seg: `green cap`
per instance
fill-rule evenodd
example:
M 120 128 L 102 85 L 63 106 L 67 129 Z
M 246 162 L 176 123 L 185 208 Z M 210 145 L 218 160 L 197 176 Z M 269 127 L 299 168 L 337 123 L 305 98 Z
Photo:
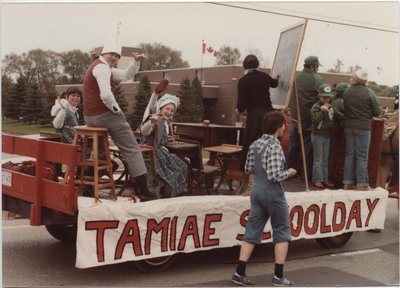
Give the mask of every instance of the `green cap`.
M 338 83 L 335 88 L 336 91 L 340 92 L 344 92 L 350 85 L 350 84 L 343 82 L 339 83 Z
M 306 64 L 313 65 L 322 66 L 319 62 L 318 57 L 316 56 L 309 56 L 305 59 L 304 63 Z
M 318 96 L 328 97 L 332 97 L 334 96 L 332 92 L 332 88 L 327 84 L 322 84 L 318 89 Z

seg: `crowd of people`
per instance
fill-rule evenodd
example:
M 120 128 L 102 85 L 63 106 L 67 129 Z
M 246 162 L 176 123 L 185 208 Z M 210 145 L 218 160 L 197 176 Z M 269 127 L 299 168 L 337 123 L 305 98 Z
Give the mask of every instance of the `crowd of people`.
M 318 57 L 310 56 L 304 59 L 304 69 L 295 76 L 295 97 L 291 97 L 290 108 L 291 125 L 289 150 L 285 157 L 277 137 L 282 136 L 285 129 L 285 116 L 280 112 L 267 112 L 272 110 L 269 89 L 278 86 L 278 76 L 270 76 L 257 71 L 258 61 L 254 55 L 248 55 L 242 63 L 246 74 L 239 80 L 237 110 L 240 113 L 247 109 L 255 120 L 246 123 L 243 145 L 244 157 L 244 173 L 255 175 L 250 197 L 251 209 L 240 251 L 237 268 L 230 281 L 241 286 L 255 285 L 245 273 L 247 263 L 254 249 L 255 245 L 261 243 L 262 232 L 269 219 L 272 225 L 275 259 L 275 267 L 272 284 L 278 286 L 291 286 L 295 283 L 283 276 L 283 269 L 288 249 L 288 244 L 291 239 L 288 207 L 281 182 L 298 173 L 293 167 L 299 162 L 302 136 L 306 171 L 299 170 L 299 176 L 311 179 L 316 188 L 334 188 L 329 178 L 329 157 L 332 153 L 332 147 L 338 143 L 340 136 L 344 134 L 346 147 L 343 183 L 343 189 L 369 190 L 368 171 L 367 167 L 372 118 L 380 115 L 381 110 L 373 90 L 367 87 L 368 73 L 364 70 L 358 70 L 351 75 L 350 84 L 340 83 L 336 85 L 335 90 L 317 74 L 320 65 Z M 256 106 L 257 102 L 258 113 L 253 112 Z M 264 120 L 260 121 L 261 116 Z
M 295 284 L 283 276 L 283 268 L 291 238 L 288 206 L 282 184 L 284 180 L 294 176 L 311 178 L 315 188 L 330 188 L 335 187 L 330 180 L 330 155 L 332 158 L 332 149 L 344 136 L 346 148 L 343 181 L 343 189 L 369 190 L 367 166 L 371 119 L 380 115 L 381 110 L 373 91 L 367 87 L 368 73 L 364 70 L 355 71 L 350 78 L 350 84 L 340 83 L 333 88 L 325 82 L 317 73 L 320 65 L 318 57 L 310 56 L 304 59 L 304 69 L 296 75 L 295 86 L 297 97 L 292 97 L 290 104 L 290 116 L 292 120 L 289 149 L 286 156 L 278 139 L 282 136 L 286 127 L 285 114 L 273 110 L 269 89 L 277 87 L 279 82 L 279 75 L 269 75 L 258 70 L 259 62 L 255 55 L 247 55 L 242 63 L 246 74 L 238 81 L 238 92 L 237 113 L 247 112 L 247 120 L 244 133 L 241 168 L 246 175 L 255 174 L 250 196 L 251 209 L 242 243 L 237 267 L 231 281 L 238 285 L 246 286 L 256 284 L 246 276 L 246 265 L 256 245 L 260 243 L 263 230 L 268 220 L 271 221 L 275 246 L 275 267 L 272 285 L 289 286 Z M 147 171 L 141 150 L 129 124 L 113 93 L 114 81 L 132 79 L 139 69 L 139 62 L 145 59 L 145 55 L 133 53 L 133 60 L 125 70 L 113 68 L 121 56 L 121 47 L 113 42 L 105 45 L 99 57 L 88 68 L 83 81 L 83 93 L 76 87 L 69 88 L 65 93 L 65 99 L 59 96 L 51 112 L 54 117 L 53 126 L 63 135 L 64 141 L 71 143 L 78 120 L 77 108 L 83 95 L 83 112 L 86 125 L 96 127 L 106 127 L 112 139 L 124 158 L 128 167 L 132 182 L 124 191 L 125 195 L 135 193 L 134 186 L 142 202 L 154 199 L 147 186 Z M 183 194 L 189 171 L 187 164 L 176 155 L 169 152 L 166 146 L 173 139 L 171 125 L 172 118 L 179 106 L 179 97 L 165 93 L 168 85 L 168 80 L 162 80 L 157 86 L 144 113 L 141 129 L 143 143 L 153 146 L 156 152 L 157 172 L 165 183 L 164 197 L 173 197 Z M 306 171 L 302 171 L 302 167 L 296 167 L 300 156 L 300 137 L 303 137 Z

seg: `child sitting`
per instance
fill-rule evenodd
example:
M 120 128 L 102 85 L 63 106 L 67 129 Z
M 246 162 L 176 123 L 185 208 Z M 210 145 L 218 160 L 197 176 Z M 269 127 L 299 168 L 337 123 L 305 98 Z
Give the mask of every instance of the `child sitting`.
M 58 97 L 51 111 L 51 115 L 55 117 L 53 121 L 53 125 L 57 132 L 61 133 L 65 143 L 72 143 L 74 136 L 74 127 L 78 125 L 79 114 L 78 113 L 78 105 L 80 104 L 82 93 L 80 89 L 76 87 L 71 87 L 66 90 L 65 95 L 66 99 Z
M 333 118 L 335 111 L 333 107 L 330 103 L 334 95 L 330 86 L 326 84 L 324 84 L 319 87 L 318 92 L 319 101 L 313 105 L 311 109 L 312 125 L 312 132 L 311 137 L 313 148 L 313 162 L 312 181 L 315 188 L 331 188 L 335 186 L 332 183 L 328 181 L 328 161 L 329 157 L 330 135 L 332 128 L 334 125 Z
M 156 154 L 156 170 L 158 175 L 165 181 L 166 185 L 163 193 L 163 197 L 174 197 L 183 193 L 187 181 L 188 173 L 188 168 L 185 162 L 176 155 L 169 152 L 167 148 L 168 140 L 169 122 L 172 118 L 178 106 L 179 98 L 170 94 L 166 94 L 157 101 L 158 114 L 154 115 L 150 115 L 141 127 L 142 137 L 143 135 L 142 143 L 151 145 L 155 148 Z

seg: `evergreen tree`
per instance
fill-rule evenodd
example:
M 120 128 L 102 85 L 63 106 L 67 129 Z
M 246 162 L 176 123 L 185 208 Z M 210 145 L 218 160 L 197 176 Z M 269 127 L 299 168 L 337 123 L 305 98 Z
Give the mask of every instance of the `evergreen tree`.
M 180 104 L 179 108 L 175 114 L 174 117 L 174 121 L 179 122 L 191 122 L 192 118 L 193 110 L 192 111 L 193 107 L 191 100 L 192 100 L 191 94 L 191 89 L 190 78 L 186 77 L 182 79 L 180 84 L 180 88 L 178 92 L 178 96 L 180 99 Z
M 192 104 L 193 102 L 192 109 L 193 107 L 192 114 L 193 118 L 191 122 L 200 122 L 203 120 L 204 114 L 203 94 L 202 91 L 201 83 L 197 76 L 193 79 L 193 80 L 191 84 L 191 90 Z
M 39 120 L 39 124 L 44 125 L 51 125 L 53 118 L 50 113 L 51 113 L 51 109 L 52 107 L 55 103 L 56 96 L 56 92 L 54 90 L 43 94 L 42 93 L 43 107 L 44 107 L 43 110 L 42 114 Z M 85 123 L 81 123 L 79 124 L 83 124 Z
M 133 130 L 135 130 L 140 127 L 140 125 L 142 122 L 143 115 L 149 101 L 151 94 L 151 87 L 149 79 L 147 75 L 143 75 L 140 80 L 139 86 L 138 88 L 138 92 L 135 96 L 135 100 L 132 114 L 129 115 L 128 120 Z
M 118 81 L 115 83 L 116 87 L 115 85 L 114 95 L 115 99 L 124 113 L 126 113 L 128 108 L 128 103 L 123 94 L 123 91 L 121 85 L 120 86 L 121 81 Z
M 2 117 L 5 117 L 6 115 L 7 110 L 6 110 L 9 97 L 14 85 L 11 78 L 5 75 L 2 76 L 1 85 L 1 97 L 2 113 Z
M 26 122 L 32 122 L 36 124 L 42 116 L 44 111 L 44 107 L 42 99 L 42 96 L 39 90 L 39 88 L 37 84 L 33 84 L 31 88 L 28 91 L 27 96 L 25 100 L 25 102 L 22 107 L 23 115 L 23 121 Z
M 25 102 L 26 96 L 27 98 L 28 89 L 26 80 L 22 77 L 19 77 L 17 81 L 17 82 L 9 95 L 9 97 L 6 108 L 6 117 L 10 118 L 14 120 L 19 120 L 23 116 L 22 112 L 22 108 Z

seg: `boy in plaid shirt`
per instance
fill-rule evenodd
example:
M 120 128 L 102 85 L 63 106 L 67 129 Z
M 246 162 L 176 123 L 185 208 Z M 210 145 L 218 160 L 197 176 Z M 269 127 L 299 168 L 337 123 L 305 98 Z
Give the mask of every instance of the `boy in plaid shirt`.
M 267 221 L 271 218 L 271 224 L 273 232 L 273 241 L 275 244 L 275 274 L 272 280 L 272 285 L 283 286 L 290 286 L 295 284 L 283 276 L 283 269 L 288 249 L 288 242 L 291 241 L 289 211 L 283 188 L 280 182 L 296 174 L 296 170 L 292 168 L 287 169 L 284 153 L 278 138 L 283 135 L 285 128 L 285 120 L 284 115 L 280 112 L 275 111 L 266 113 L 263 122 L 263 136 L 251 144 L 247 157 L 245 168 L 245 174 L 254 174 L 254 181 L 250 197 L 251 205 L 250 213 L 246 227 L 245 234 L 241 247 L 238 266 L 231 280 L 235 284 L 243 286 L 251 285 L 255 285 L 254 281 L 249 280 L 245 272 L 246 265 L 254 249 L 255 245 L 261 243 L 261 237 Z

